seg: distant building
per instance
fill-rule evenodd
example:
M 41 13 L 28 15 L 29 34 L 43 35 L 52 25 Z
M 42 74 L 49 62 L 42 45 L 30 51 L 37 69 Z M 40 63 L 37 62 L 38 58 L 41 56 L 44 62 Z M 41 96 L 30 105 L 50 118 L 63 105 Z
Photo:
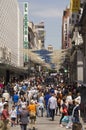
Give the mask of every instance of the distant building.
M 69 31 L 70 19 L 70 9 L 68 8 L 67 7 L 65 11 L 64 9 L 62 21 L 62 49 L 65 49 L 70 47 L 70 36 L 69 38 L 70 32 L 69 33 L 70 29 Z
M 45 29 L 44 22 L 40 22 L 39 24 L 35 24 L 34 27 L 34 32 L 37 34 L 39 43 L 40 43 L 39 47 L 41 47 L 38 49 L 43 49 L 45 45 L 44 46 L 45 40 Z
M 53 46 L 52 45 L 48 45 L 48 51 L 53 51 Z
M 80 16 L 79 11 L 80 13 L 80 0 L 70 0 L 70 33 L 72 33 L 74 26 L 79 22 Z
M 73 25 L 77 24 L 79 19 L 79 14 L 80 4 L 80 0 L 70 0 L 70 14 L 71 16 L 70 23 Z
M 29 48 L 32 49 L 41 49 L 41 40 L 39 40 L 39 37 L 38 32 L 36 32 L 34 23 L 33 22 L 29 22 L 29 33 L 28 37 L 29 41 Z
M 28 34 L 29 32 L 28 36 L 29 44 L 29 49 L 36 49 L 35 40 L 35 35 L 33 29 L 34 29 L 34 25 L 33 22 L 29 22 L 29 26 L 28 24 L 29 28 L 28 26 Z

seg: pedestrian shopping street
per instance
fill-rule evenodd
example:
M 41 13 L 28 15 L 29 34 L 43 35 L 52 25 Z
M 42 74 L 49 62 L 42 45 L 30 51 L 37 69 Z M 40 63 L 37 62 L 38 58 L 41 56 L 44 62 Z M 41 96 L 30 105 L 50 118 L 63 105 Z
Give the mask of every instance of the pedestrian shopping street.
M 68 129 L 75 130 L 86 130 L 86 0 L 54 0 L 54 2 L 51 0 L 0 0 L 0 130 L 49 130 L 64 130 Z
M 37 117 L 36 125 L 36 129 L 39 130 L 45 130 L 43 129 L 48 130 L 46 129 L 53 130 L 51 129 L 58 130 L 66 130 L 66 128 L 64 127 L 60 127 L 59 124 L 59 116 L 57 116 L 55 117 L 55 121 L 51 122 L 53 121 L 50 121 L 50 118 L 46 118 L 46 116 L 42 117 Z M 12 128 L 10 129 L 12 130 L 16 130 L 14 129 L 19 130 L 20 130 L 20 126 L 19 125 Z M 28 128 L 30 128 L 30 124 L 29 123 Z
M 44 82 L 40 82 L 41 80 L 36 77 L 36 79 L 32 78 L 29 79 L 22 82 L 19 82 L 15 84 L 9 84 L 7 91 L 5 90 L 2 95 L 0 99 L 1 100 L 0 103 L 1 108 L 0 110 L 2 114 L 1 119 L 3 119 L 2 117 L 4 113 L 2 112 L 7 111 L 9 114 L 5 117 L 10 120 L 9 121 L 10 124 L 8 125 L 11 130 L 18 129 L 20 129 L 23 124 L 19 124 L 21 123 L 21 121 L 25 121 L 26 117 L 27 118 L 29 122 L 28 124 L 28 121 L 26 125 L 28 129 L 32 129 L 36 128 L 42 130 L 46 128 L 52 129 L 54 127 L 55 129 L 64 130 L 65 130 L 70 120 L 69 119 L 68 117 L 68 122 L 65 121 L 67 120 L 62 121 L 63 117 L 62 118 L 63 112 L 61 109 L 62 106 L 66 106 L 65 107 L 66 111 L 64 112 L 66 116 L 69 117 L 70 117 L 69 113 L 71 114 L 76 112 L 79 114 L 79 110 L 81 114 L 79 115 L 76 116 L 78 116 L 77 120 L 79 119 L 80 122 L 85 129 L 85 124 L 84 119 L 85 119 L 82 115 L 86 113 L 82 113 L 82 109 L 79 109 L 81 102 L 82 95 L 81 97 L 80 94 L 80 88 L 76 87 L 76 90 L 74 86 L 70 88 L 70 86 L 68 87 L 64 85 L 64 87 L 59 84 L 59 86 L 55 87 L 55 81 L 50 85 L 50 82 L 48 82 L 49 84 L 43 85 Z M 30 112 L 33 111 L 34 108 L 35 114 L 36 115 L 32 116 L 36 118 L 36 122 L 34 119 L 32 123 L 31 122 L 31 117 Z M 72 121 L 71 119 L 71 123 L 68 129 L 72 129 Z M 74 92 L 74 93 L 72 92 L 71 94 L 71 88 Z M 24 114 L 26 111 L 28 115 L 25 114 L 25 117 Z M 21 116 L 24 116 L 22 120 Z M 56 76 L 55 74 L 55 78 L 56 80 Z M 64 111 L 64 107 L 62 108 Z M 15 120 L 12 119 L 16 118 L 15 119 Z M 6 108 L 4 107 L 7 106 Z M 35 85 L 36 83 L 36 87 Z M 13 90 L 12 88 L 13 86 Z

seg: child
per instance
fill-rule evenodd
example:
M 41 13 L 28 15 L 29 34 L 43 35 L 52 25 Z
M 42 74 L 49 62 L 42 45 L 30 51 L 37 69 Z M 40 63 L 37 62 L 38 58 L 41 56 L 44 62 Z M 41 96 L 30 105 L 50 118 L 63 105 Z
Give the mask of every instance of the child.
M 11 123 L 12 128 L 13 127 L 15 123 L 17 117 L 17 113 L 14 105 L 13 104 L 11 111 L 10 111 Z

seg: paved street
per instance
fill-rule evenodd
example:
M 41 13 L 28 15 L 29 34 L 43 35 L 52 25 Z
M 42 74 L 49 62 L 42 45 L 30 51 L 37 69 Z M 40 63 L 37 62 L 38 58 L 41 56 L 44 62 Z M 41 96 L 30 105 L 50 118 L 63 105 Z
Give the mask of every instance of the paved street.
M 57 116 L 55 117 L 55 121 L 50 121 L 50 118 L 46 118 L 45 116 L 43 117 L 37 117 L 36 126 L 37 130 L 49 130 L 47 129 L 52 130 L 66 130 L 65 126 L 64 128 L 61 128 L 59 125 L 59 116 Z M 16 126 L 16 127 L 11 128 L 11 130 L 16 130 L 14 129 L 20 130 L 20 126 Z M 28 128 L 30 128 L 30 125 L 28 125 Z
M 55 121 L 50 121 L 50 118 L 42 117 L 38 118 L 37 116 L 36 126 L 37 130 L 67 130 L 64 126 L 62 129 L 59 125 L 59 117 L 57 117 L 59 116 L 55 117 Z M 11 130 L 16 130 L 14 129 L 19 130 L 20 130 L 20 126 L 18 125 L 14 127 L 11 127 Z M 82 130 L 86 130 L 86 124 L 83 124 L 83 128 L 85 128 Z M 28 130 L 29 130 L 30 126 L 30 123 L 28 126 Z M 69 130 L 71 130 L 70 128 Z
M 54 121 L 49 120 L 52 118 L 46 118 L 46 116 L 42 117 L 37 117 L 36 126 L 37 129 L 35 130 L 68 130 L 64 127 L 60 127 L 59 125 L 59 122 L 60 116 L 56 116 Z M 19 130 L 20 130 L 20 126 L 18 125 L 14 127 L 11 127 L 11 130 L 16 130 L 14 129 Z M 84 122 L 83 125 L 83 130 L 86 130 L 86 125 Z M 30 123 L 28 126 L 28 130 L 29 130 L 30 126 Z M 71 130 L 73 129 L 68 129 Z

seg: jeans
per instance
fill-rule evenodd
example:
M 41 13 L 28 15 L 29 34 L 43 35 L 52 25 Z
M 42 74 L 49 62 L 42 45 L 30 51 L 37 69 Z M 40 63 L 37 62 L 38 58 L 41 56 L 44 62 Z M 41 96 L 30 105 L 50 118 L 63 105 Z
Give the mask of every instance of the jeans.
M 67 125 L 68 128 L 69 126 L 69 129 L 72 125 L 72 116 L 68 116 L 69 120 L 69 121 Z
M 47 117 L 50 117 L 50 110 L 48 106 L 46 106 L 46 111 Z
M 55 114 L 55 109 L 50 109 L 50 115 L 52 119 L 53 122 Z
M 61 125 L 62 121 L 62 120 L 65 115 L 62 113 L 60 120 L 59 124 L 60 123 Z
M 73 117 L 73 122 L 75 123 L 79 123 L 80 122 L 79 117 Z

